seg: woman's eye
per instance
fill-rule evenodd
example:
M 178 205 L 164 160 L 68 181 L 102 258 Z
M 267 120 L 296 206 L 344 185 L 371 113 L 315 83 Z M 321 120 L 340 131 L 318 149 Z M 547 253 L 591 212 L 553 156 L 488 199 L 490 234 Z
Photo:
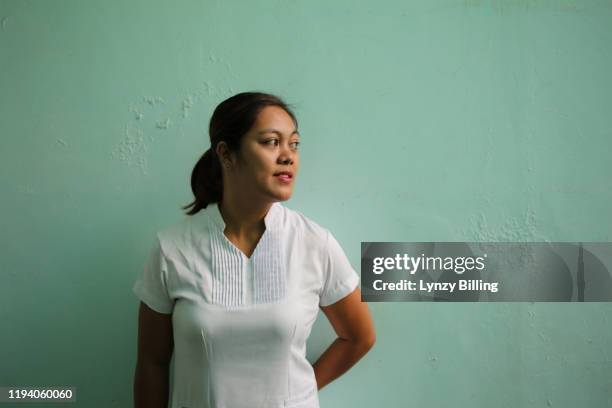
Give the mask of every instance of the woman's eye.
M 269 139 L 264 142 L 264 144 L 268 145 L 275 146 L 279 144 L 279 140 L 277 139 Z M 297 149 L 301 142 L 297 141 L 293 142 L 292 141 L 291 145 L 294 145 L 293 149 Z

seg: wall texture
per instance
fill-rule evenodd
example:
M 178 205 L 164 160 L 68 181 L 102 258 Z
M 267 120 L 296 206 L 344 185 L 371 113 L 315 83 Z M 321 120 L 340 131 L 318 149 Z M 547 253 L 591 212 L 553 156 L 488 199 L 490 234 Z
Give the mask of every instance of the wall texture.
M 76 385 L 78 402 L 71 407 L 130 407 L 136 347 L 137 301 L 130 288 L 142 267 L 156 231 L 182 217 L 180 207 L 192 200 L 188 179 L 195 161 L 208 147 L 207 122 L 216 104 L 235 93 L 252 89 L 277 93 L 296 106 L 302 137 L 302 163 L 294 197 L 286 203 L 333 231 L 358 269 L 360 241 L 529 241 L 611 241 L 611 237 L 612 59 L 612 3 L 608 1 L 529 0 L 401 1 L 173 1 L 96 2 L 0 0 L 0 101 L 1 165 L 0 385 Z M 499 303 L 371 303 L 378 333 L 377 346 L 351 370 L 319 393 L 322 407 L 603 407 L 612 404 L 611 304 Z M 313 361 L 333 338 L 331 328 L 321 313 L 309 342 L 309 356 Z

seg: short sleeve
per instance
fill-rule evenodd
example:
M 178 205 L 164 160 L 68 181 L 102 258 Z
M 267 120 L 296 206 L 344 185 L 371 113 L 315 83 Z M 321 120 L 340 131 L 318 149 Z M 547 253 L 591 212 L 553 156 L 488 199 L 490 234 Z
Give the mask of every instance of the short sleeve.
M 324 283 L 320 295 L 319 306 L 327 306 L 335 303 L 354 291 L 357 287 L 360 279 L 356 271 L 354 270 L 340 245 L 331 233 L 327 230 L 327 260 L 325 264 L 324 277 Z
M 166 259 L 158 236 L 156 236 L 155 242 L 149 253 L 148 259 L 145 264 L 143 269 L 135 282 L 133 286 L 133 291 L 137 297 L 152 309 L 160 313 L 169 314 L 172 312 L 174 303 L 169 295 L 168 288 L 168 269 Z

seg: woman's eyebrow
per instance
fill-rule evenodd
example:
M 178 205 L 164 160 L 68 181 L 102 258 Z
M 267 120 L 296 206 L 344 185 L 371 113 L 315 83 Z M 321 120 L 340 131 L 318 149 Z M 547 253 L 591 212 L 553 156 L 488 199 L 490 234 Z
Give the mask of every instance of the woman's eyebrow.
M 266 128 L 261 130 L 257 133 L 258 135 L 266 133 L 275 133 L 279 135 L 280 136 L 282 136 L 282 133 L 278 130 L 270 128 Z M 291 135 L 296 134 L 299 136 L 301 135 L 299 133 L 296 128 L 291 134 Z

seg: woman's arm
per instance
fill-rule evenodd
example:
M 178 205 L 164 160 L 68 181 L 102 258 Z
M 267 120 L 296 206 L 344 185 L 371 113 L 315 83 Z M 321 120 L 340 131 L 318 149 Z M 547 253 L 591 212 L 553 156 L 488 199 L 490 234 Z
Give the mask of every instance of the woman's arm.
M 330 322 L 338 337 L 319 358 L 313 365 L 317 384 L 319 390 L 343 374 L 359 360 L 373 347 L 376 337 L 374 326 L 367 303 L 361 301 L 361 292 L 359 286 L 353 292 L 334 304 L 320 307 Z
M 138 346 L 137 361 L 134 379 L 134 408 L 167 408 L 169 395 L 169 367 L 173 349 L 172 315 L 159 313 L 151 309 L 144 303 L 140 301 L 138 324 Z

